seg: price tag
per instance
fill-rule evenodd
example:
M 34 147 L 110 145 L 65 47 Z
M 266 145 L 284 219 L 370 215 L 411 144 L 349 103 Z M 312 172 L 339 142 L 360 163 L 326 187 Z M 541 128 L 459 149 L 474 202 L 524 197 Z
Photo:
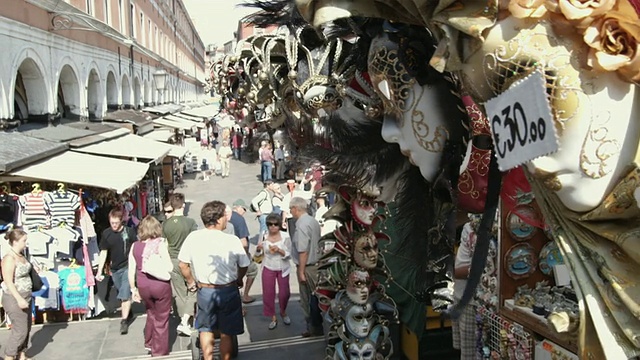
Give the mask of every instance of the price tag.
M 544 76 L 540 71 L 535 72 L 511 86 L 508 90 L 496 97 L 486 102 L 485 107 L 490 124 L 495 152 L 500 170 L 506 171 L 541 156 L 553 153 L 559 149 L 550 105 L 547 97 Z

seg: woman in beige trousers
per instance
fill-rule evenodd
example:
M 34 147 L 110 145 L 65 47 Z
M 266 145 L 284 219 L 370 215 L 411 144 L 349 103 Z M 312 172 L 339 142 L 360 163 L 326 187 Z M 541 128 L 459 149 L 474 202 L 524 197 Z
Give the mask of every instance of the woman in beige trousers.
M 2 300 L 2 305 L 11 322 L 10 336 L 8 342 L 5 346 L 5 360 L 28 360 L 26 353 L 28 345 L 31 326 L 31 311 L 32 283 L 30 276 L 31 265 L 25 257 L 23 253 L 26 247 L 27 233 L 20 229 L 14 229 L 6 233 L 5 238 L 11 247 L 2 260 L 2 272 L 3 280 L 2 287 L 3 291 Z

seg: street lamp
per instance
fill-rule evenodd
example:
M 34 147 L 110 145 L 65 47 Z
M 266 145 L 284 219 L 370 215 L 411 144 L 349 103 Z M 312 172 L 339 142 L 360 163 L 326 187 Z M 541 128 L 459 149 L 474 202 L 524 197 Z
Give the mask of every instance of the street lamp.
M 156 89 L 159 93 L 160 97 L 163 97 L 163 91 L 165 90 L 166 86 L 167 72 L 163 69 L 158 69 L 153 75 L 155 83 Z M 164 103 L 164 98 L 162 98 L 162 99 Z

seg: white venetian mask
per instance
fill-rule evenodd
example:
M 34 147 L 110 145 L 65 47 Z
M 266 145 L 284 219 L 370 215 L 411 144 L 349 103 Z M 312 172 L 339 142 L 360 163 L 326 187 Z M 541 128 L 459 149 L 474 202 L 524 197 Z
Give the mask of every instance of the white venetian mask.
M 369 54 L 369 73 L 374 87 L 382 99 L 385 112 L 382 131 L 382 136 L 388 143 L 397 143 L 404 155 L 408 157 L 412 164 L 419 167 L 424 178 L 432 181 L 440 167 L 440 160 L 444 149 L 445 143 L 449 136 L 445 121 L 444 110 L 436 94 L 440 91 L 447 91 L 437 86 L 420 85 L 407 71 L 404 65 L 400 62 L 397 44 L 389 39 L 388 34 L 383 34 L 372 41 Z
M 640 97 L 637 86 L 623 81 L 614 72 L 595 72 L 586 68 L 584 63 L 588 49 L 582 38 L 573 33 L 558 33 L 547 20 L 535 22 L 508 17 L 499 22 L 487 32 L 482 49 L 474 54 L 465 65 L 466 85 L 480 101 L 485 101 L 502 92 L 511 84 L 537 68 L 544 70 L 553 115 L 560 144 L 558 152 L 538 158 L 527 164 L 529 171 L 542 180 L 547 187 L 556 193 L 565 206 L 574 211 L 581 212 L 590 210 L 597 206 L 634 159 L 640 134 Z

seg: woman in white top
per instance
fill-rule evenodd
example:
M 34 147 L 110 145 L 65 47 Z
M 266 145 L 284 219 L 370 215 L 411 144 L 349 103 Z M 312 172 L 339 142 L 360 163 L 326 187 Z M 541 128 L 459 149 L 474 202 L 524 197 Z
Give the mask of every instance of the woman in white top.
M 258 250 L 264 254 L 263 260 L 262 279 L 263 301 L 263 315 L 270 316 L 272 320 L 268 327 L 271 331 L 276 328 L 278 323 L 275 310 L 276 281 L 278 285 L 278 294 L 280 314 L 285 325 L 290 325 L 291 321 L 286 312 L 287 305 L 290 297 L 289 275 L 291 270 L 290 259 L 291 250 L 292 246 L 290 237 L 287 233 L 281 230 L 281 216 L 274 213 L 267 215 L 266 222 L 268 230 L 263 234 L 258 246 Z

